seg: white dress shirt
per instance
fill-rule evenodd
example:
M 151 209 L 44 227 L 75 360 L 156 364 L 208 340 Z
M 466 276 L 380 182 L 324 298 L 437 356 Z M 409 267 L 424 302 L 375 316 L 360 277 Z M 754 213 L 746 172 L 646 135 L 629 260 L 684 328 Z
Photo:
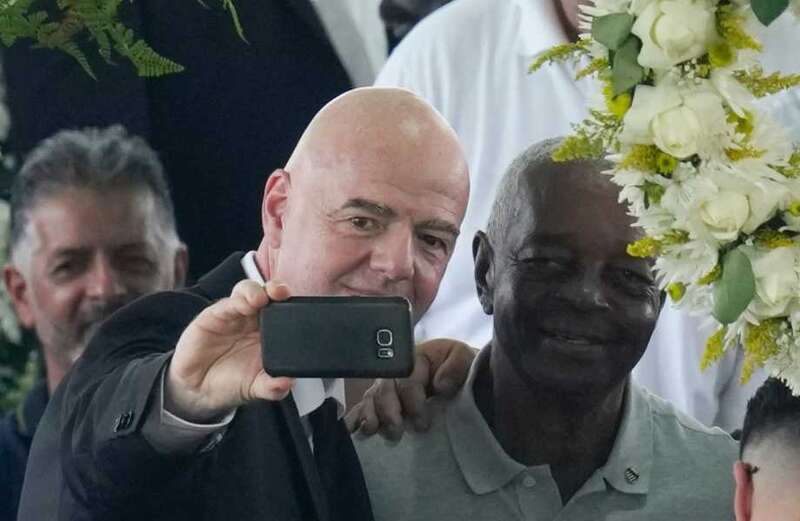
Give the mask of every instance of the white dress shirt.
M 220 422 L 209 424 L 200 424 L 187 421 L 168 411 L 164 406 L 164 387 L 166 367 L 161 376 L 161 383 L 157 391 L 156 402 L 160 406 L 152 408 L 142 430 L 144 436 L 156 450 L 163 453 L 180 452 L 189 452 L 197 450 L 208 450 L 221 440 L 227 427 L 233 419 L 236 411 L 232 411 Z M 343 379 L 297 378 L 291 392 L 310 445 L 313 452 L 313 434 L 308 415 L 320 407 L 327 398 L 333 398 L 337 404 L 337 414 L 340 419 L 345 411 L 345 388 Z M 242 259 L 242 266 L 247 278 L 263 285 L 265 282 L 255 262 L 255 252 L 250 251 Z
M 378 71 L 386 60 L 388 46 L 384 27 L 379 16 L 379 0 L 310 0 L 314 7 L 336 52 L 355 87 L 367 86 L 372 84 Z
M 459 338 L 474 346 L 483 346 L 491 339 L 492 323 L 479 306 L 475 288 L 471 244 L 475 231 L 485 228 L 499 181 L 512 160 L 527 147 L 540 140 L 570 134 L 572 124 L 586 118 L 588 105 L 597 95 L 597 84 L 592 79 L 574 80 L 575 69 L 568 63 L 546 66 L 534 74 L 527 74 L 528 66 L 541 51 L 567 40 L 554 8 L 555 0 L 455 0 L 420 22 L 395 49 L 375 82 L 379 85 L 407 87 L 428 101 L 442 113 L 457 132 L 468 158 L 471 185 L 470 200 L 455 250 L 435 301 L 416 329 L 418 340 L 440 337 Z M 710 328 L 702 319 L 685 315 L 666 304 L 647 351 L 633 375 L 639 384 L 675 403 L 681 409 L 706 424 L 715 424 L 727 429 L 739 428 L 747 399 L 765 375 L 754 375 L 750 388 L 741 388 L 737 382 L 741 359 L 734 353 L 702 375 L 698 366 Z M 794 45 L 767 43 L 777 50 L 797 47 L 797 25 L 783 36 Z M 794 97 L 795 125 L 800 127 L 800 105 Z M 787 119 L 786 102 L 774 110 Z

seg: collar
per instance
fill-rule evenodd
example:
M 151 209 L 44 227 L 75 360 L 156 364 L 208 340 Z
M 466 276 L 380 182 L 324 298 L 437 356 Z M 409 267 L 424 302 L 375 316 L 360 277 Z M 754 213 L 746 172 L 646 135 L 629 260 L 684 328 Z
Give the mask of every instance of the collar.
M 475 403 L 473 388 L 479 360 L 478 356 L 471 368 L 466 382 L 451 406 L 446 409 L 446 427 L 454 456 L 466 482 L 475 494 L 482 495 L 502 489 L 522 472 L 542 476 L 551 476 L 549 466 L 545 465 L 528 468 L 511 458 L 499 444 Z M 606 465 L 597 471 L 583 486 L 576 496 L 586 493 L 605 490 L 607 485 L 622 493 L 635 494 L 646 494 L 649 490 L 653 456 L 653 436 L 652 415 L 650 405 L 643 391 L 633 383 L 629 383 L 626 389 L 623 410 L 623 416 L 615 442 Z
M 32 438 L 41 419 L 45 411 L 49 398 L 49 394 L 46 379 L 43 378 L 35 383 L 33 387 L 25 397 L 23 402 L 17 411 L 17 421 L 19 434 L 28 438 Z
M 511 0 L 515 5 L 515 15 L 519 21 L 517 25 L 517 49 L 520 54 L 532 58 L 554 45 L 566 43 L 567 39 L 557 13 L 553 0 Z
M 337 415 L 340 419 L 345 413 L 345 392 L 344 381 L 341 379 L 297 378 L 292 391 L 292 395 L 297 408 L 298 414 L 301 418 L 309 414 L 321 406 L 326 398 L 333 398 L 337 404 Z M 242 267 L 248 279 L 252 280 L 262 285 L 266 283 L 255 261 L 255 251 L 250 251 L 242 257 L 241 262 Z

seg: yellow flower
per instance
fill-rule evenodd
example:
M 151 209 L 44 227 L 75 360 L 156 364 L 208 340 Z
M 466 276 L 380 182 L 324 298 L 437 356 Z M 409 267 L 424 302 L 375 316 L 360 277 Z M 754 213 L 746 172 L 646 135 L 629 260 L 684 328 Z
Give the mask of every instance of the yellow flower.
M 757 231 L 755 234 L 755 239 L 758 246 L 767 249 L 774 249 L 782 247 L 791 247 L 794 243 L 791 237 L 785 233 L 770 229 L 763 229 Z
M 796 217 L 800 217 L 800 201 L 794 201 L 794 202 L 790 204 L 787 210 L 791 215 Z
M 735 57 L 735 51 L 728 43 L 722 40 L 711 45 L 708 50 L 709 57 L 709 61 L 712 67 L 718 68 L 722 68 L 726 67 L 732 63 Z
M 749 325 L 746 329 L 744 339 L 744 344 L 745 358 L 740 379 L 742 384 L 747 383 L 755 370 L 756 369 L 763 366 L 766 361 L 777 354 L 780 350 L 776 340 L 780 334 L 782 325 L 785 319 L 780 318 L 763 319 L 759 325 Z
M 659 150 L 655 145 L 633 145 L 630 150 L 621 161 L 619 165 L 619 169 L 633 169 L 647 172 L 656 170 L 657 159 Z
M 702 286 L 711 284 L 720 278 L 722 271 L 720 264 L 717 264 L 709 273 L 702 277 L 697 281 L 697 284 Z
M 628 245 L 626 249 L 628 254 L 633 257 L 640 258 L 653 257 L 657 256 L 661 248 L 661 242 L 651 237 L 645 237 Z
M 754 129 L 754 118 L 752 113 L 748 111 L 745 111 L 745 117 L 739 117 L 736 113 L 731 111 L 726 118 L 728 122 L 735 125 L 736 132 L 742 134 L 747 138 L 750 137 Z
M 724 353 L 724 348 L 723 341 L 726 330 L 723 326 L 707 339 L 704 352 L 701 360 L 700 367 L 701 371 L 705 371 L 714 363 L 721 359 Z
M 683 283 L 672 283 L 667 286 L 667 292 L 671 300 L 676 303 L 680 301 L 683 297 L 685 295 L 686 287 Z
M 656 158 L 656 170 L 658 173 L 668 177 L 672 174 L 677 167 L 679 161 L 674 157 L 670 155 L 663 152 L 659 151 Z

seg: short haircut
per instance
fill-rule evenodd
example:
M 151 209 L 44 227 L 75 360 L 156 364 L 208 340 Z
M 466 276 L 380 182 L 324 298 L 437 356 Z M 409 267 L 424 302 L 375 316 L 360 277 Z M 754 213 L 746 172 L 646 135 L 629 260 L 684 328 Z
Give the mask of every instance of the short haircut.
M 532 172 L 544 172 L 559 166 L 571 163 L 582 163 L 598 173 L 612 168 L 613 164 L 603 159 L 590 159 L 570 161 L 558 163 L 552 159 L 553 154 L 565 140 L 561 136 L 537 142 L 530 146 L 514 159 L 506 171 L 497 190 L 487 226 L 487 233 L 490 239 L 504 235 L 508 223 L 513 221 L 519 209 L 519 205 L 516 199 L 520 194 L 522 186 L 521 179 Z
M 759 442 L 760 440 L 778 433 L 789 435 L 795 444 L 795 448 L 800 448 L 800 397 L 794 396 L 788 386 L 781 380 L 771 377 L 759 388 L 753 397 L 749 400 L 743 426 L 740 447 L 740 457 L 748 447 Z
M 101 193 L 112 190 L 127 189 L 148 189 L 153 196 L 163 224 L 163 228 L 170 238 L 177 239 L 174 210 L 163 167 L 154 150 L 140 137 L 129 135 L 122 126 L 117 125 L 106 128 L 91 128 L 61 131 L 39 143 L 29 154 L 15 178 L 11 191 L 11 227 L 9 249 L 12 258 L 26 231 L 30 212 L 41 199 L 56 196 L 66 190 L 74 188 L 91 190 Z

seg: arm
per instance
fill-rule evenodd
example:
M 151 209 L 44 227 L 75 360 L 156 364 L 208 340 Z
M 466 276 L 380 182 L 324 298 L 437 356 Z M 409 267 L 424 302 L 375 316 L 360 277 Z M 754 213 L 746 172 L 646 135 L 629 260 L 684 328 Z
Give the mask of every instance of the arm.
M 66 387 L 62 411 L 62 463 L 66 482 L 75 500 L 94 511 L 105 512 L 154 491 L 163 491 L 164 485 L 175 479 L 190 479 L 193 467 L 206 455 L 181 452 L 163 453 L 155 450 L 142 431 L 159 387 L 161 373 L 165 371 L 165 408 L 183 419 L 196 423 L 209 423 L 223 418 L 244 403 L 258 399 L 279 400 L 287 395 L 292 383 L 289 379 L 268 377 L 262 369 L 257 314 L 270 300 L 289 297 L 287 287 L 274 284 L 265 288 L 251 281 L 243 281 L 235 287 L 231 296 L 208 306 L 208 301 L 195 295 L 175 293 L 141 300 L 114 316 L 95 336 L 85 356 L 76 367 Z

